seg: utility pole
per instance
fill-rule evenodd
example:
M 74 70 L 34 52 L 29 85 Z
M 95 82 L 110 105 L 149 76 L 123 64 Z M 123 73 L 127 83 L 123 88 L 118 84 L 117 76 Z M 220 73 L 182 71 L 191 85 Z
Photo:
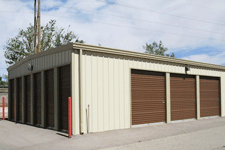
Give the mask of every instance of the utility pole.
M 36 8 L 36 0 L 34 0 L 34 53 L 37 53 L 37 45 L 36 43 L 37 39 L 36 41 L 37 32 L 36 34 L 37 30 L 37 21 Z
M 38 17 L 37 15 L 38 21 L 38 52 L 41 52 L 41 33 L 40 22 L 41 24 L 40 17 L 41 19 L 40 14 L 40 2 L 41 4 L 40 0 L 38 0 Z

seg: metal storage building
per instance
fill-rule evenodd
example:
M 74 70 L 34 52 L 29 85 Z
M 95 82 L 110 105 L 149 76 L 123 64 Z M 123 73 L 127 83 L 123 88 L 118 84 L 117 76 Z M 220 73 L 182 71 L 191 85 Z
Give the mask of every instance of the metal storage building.
M 96 46 L 77 43 L 73 43 L 35 54 L 30 56 L 8 68 L 9 82 L 9 120 L 58 130 L 68 131 L 68 97 L 72 96 L 72 134 L 87 133 L 88 128 L 90 132 L 97 132 L 118 129 L 130 128 L 135 125 L 162 122 L 170 123 L 171 121 L 178 120 L 189 119 L 193 118 L 198 120 L 203 117 L 216 116 L 225 117 L 225 66 L 216 65 L 160 56 Z

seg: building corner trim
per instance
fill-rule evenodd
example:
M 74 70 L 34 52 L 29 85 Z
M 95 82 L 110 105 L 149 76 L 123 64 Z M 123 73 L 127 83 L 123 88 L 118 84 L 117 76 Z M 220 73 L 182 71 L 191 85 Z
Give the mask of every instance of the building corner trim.
M 79 56 L 79 86 L 80 84 L 79 89 L 79 97 L 80 95 L 79 100 L 79 114 L 80 122 L 79 120 L 80 128 L 79 126 L 80 130 L 80 134 L 83 134 L 84 133 L 83 128 L 83 116 L 82 118 L 83 114 L 82 104 L 83 100 L 83 93 L 82 89 L 83 85 L 82 87 L 83 83 L 82 84 L 83 77 L 82 79 L 83 75 L 83 70 L 82 66 L 83 67 L 82 63 L 82 59 L 83 51 L 84 50 L 80 49 Z
M 166 123 L 170 123 L 171 121 L 171 100 L 170 97 L 171 99 L 170 92 L 170 73 L 166 73 Z
M 200 79 L 198 74 L 196 77 L 196 100 L 197 114 L 197 120 L 201 119 L 200 118 Z

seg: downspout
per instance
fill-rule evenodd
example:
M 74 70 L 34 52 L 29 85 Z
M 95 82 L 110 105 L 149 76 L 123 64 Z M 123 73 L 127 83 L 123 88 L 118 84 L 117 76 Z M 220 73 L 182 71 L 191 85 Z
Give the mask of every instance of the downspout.
M 83 73 L 82 66 L 82 59 L 83 51 L 84 50 L 80 49 L 79 58 L 79 116 L 80 120 L 79 118 L 80 123 L 78 124 L 80 124 L 79 131 L 80 129 L 80 134 L 81 134 L 85 133 L 83 131 L 83 116 L 82 118 L 83 114 L 82 106 L 83 98 L 83 93 L 82 86 L 83 84 L 82 79 L 83 75 L 82 71 Z

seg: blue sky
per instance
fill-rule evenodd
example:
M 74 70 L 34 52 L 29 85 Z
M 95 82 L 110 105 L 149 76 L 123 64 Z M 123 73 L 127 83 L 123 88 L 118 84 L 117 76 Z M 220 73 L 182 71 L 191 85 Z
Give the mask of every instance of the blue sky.
M 225 27 L 225 20 L 223 16 L 225 9 L 225 2 L 217 0 L 212 1 L 192 0 L 159 0 L 155 1 L 151 0 L 132 0 L 128 1 L 114 0 L 63 0 L 41 0 L 41 24 L 45 25 L 49 20 L 54 19 L 57 21 L 56 25 L 67 29 L 69 25 L 72 31 L 88 44 L 98 45 L 99 42 L 102 46 L 140 52 L 144 52 L 143 46 L 146 42 L 149 43 L 162 41 L 165 46 L 169 49 L 168 53 L 174 52 L 177 58 L 185 59 L 216 64 L 225 65 L 225 47 L 224 43 Z M 8 39 L 17 35 L 19 29 L 25 29 L 31 22 L 33 25 L 33 0 L 0 0 L 0 75 L 7 74 L 6 68 L 8 67 L 5 63 L 3 47 Z M 116 4 L 106 3 L 112 2 Z

